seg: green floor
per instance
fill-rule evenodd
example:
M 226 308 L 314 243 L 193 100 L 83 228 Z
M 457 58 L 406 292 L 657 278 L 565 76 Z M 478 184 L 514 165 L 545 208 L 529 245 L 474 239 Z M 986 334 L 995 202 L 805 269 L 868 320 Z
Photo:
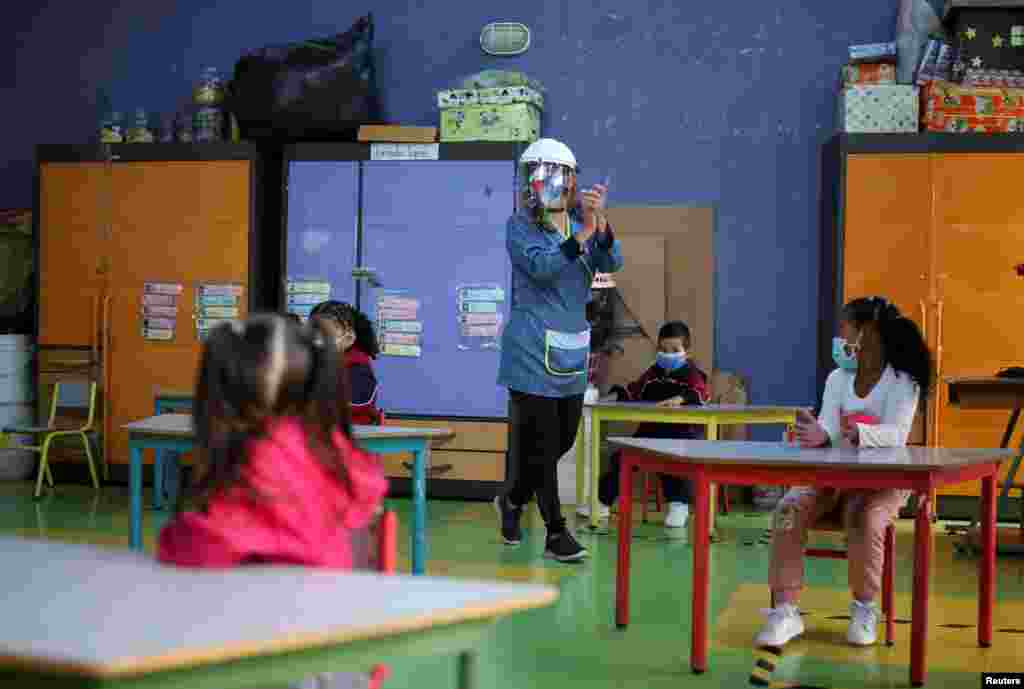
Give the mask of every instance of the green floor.
M 691 550 L 685 541 L 667 539 L 660 525 L 640 526 L 633 550 L 632 623 L 626 632 L 616 630 L 613 619 L 615 540 L 611 535 L 579 536 L 593 553 L 589 563 L 567 566 L 543 560 L 540 524 L 535 512 L 530 516 L 526 541 L 518 548 L 505 547 L 498 538 L 493 509 L 489 504 L 434 501 L 429 504 L 430 575 L 552 583 L 560 588 L 561 598 L 555 607 L 510 618 L 498 626 L 489 658 L 500 687 L 566 689 L 716 687 L 747 687 L 755 656 L 750 644 L 766 602 L 767 546 L 759 542 L 768 520 L 761 514 L 734 514 L 720 519 L 722 542 L 713 546 L 711 605 L 713 623 L 710 673 L 697 677 L 688 669 Z M 999 559 L 994 647 L 983 651 L 976 646 L 976 561 L 955 551 L 953 538 L 937 527 L 932 589 L 928 687 L 977 687 L 982 671 L 1020 671 L 1024 665 L 1024 559 Z M 811 560 L 803 606 L 807 612 L 808 634 L 788 647 L 772 678 L 772 686 L 846 688 L 908 686 L 909 623 L 897 624 L 897 644 L 892 648 L 851 649 L 842 643 L 846 620 L 833 619 L 847 614 L 844 561 Z M 128 547 L 128 489 L 114 485 L 95 495 L 91 488 L 58 484 L 57 493 L 33 502 L 30 484 L 0 483 L 0 534 Z M 388 689 L 451 687 L 455 664 L 450 658 L 394 666 Z M 910 521 L 899 522 L 896 599 L 898 619 L 909 619 Z M 408 570 L 409 501 L 391 501 L 402 521 L 400 569 Z M 165 514 L 147 511 L 144 539 L 149 550 Z

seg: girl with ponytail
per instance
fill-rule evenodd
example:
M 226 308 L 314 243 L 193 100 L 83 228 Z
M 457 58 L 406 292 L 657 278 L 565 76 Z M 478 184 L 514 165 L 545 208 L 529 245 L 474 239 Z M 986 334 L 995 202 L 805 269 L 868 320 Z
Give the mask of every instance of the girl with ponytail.
M 200 567 L 230 567 L 252 562 L 277 563 L 347 569 L 353 567 L 349 531 L 368 527 L 388 488 L 379 460 L 357 449 L 351 441 L 348 395 L 338 371 L 340 356 L 333 336 L 320 325 L 302 326 L 278 315 L 261 315 L 233 325 L 223 324 L 211 333 L 202 352 L 193 413 L 198 453 L 189 492 L 199 511 L 178 513 L 159 535 L 158 559 L 178 565 Z
M 837 366 L 827 379 L 819 417 L 803 412 L 796 422 L 796 436 L 802 447 L 905 447 L 920 401 L 927 398 L 932 379 L 932 358 L 919 328 L 885 297 L 856 298 L 843 307 L 838 337 L 833 341 L 833 358 Z M 754 643 L 763 646 L 781 646 L 805 631 L 796 603 L 803 581 L 803 551 L 807 530 L 824 517 L 841 514 L 847 535 L 848 577 L 852 595 L 847 641 L 854 646 L 874 645 L 879 617 L 873 601 L 880 591 L 885 531 L 909 496 L 906 490 L 842 490 L 797 486 L 788 492 L 776 509 L 773 526 L 773 549 L 769 575 L 774 604 Z

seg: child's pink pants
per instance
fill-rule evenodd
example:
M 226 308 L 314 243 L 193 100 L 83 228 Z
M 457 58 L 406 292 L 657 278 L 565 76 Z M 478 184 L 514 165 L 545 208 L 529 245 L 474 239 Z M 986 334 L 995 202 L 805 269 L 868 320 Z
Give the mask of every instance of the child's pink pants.
M 804 552 L 808 529 L 840 507 L 847 537 L 848 582 L 853 596 L 858 601 L 869 602 L 875 599 L 881 588 L 885 529 L 898 516 L 898 512 L 909 496 L 910 491 L 893 489 L 841 491 L 804 487 L 794 487 L 786 493 L 776 508 L 773 520 L 772 556 L 768 581 L 776 604 L 785 603 L 795 604 L 803 585 L 804 571 Z

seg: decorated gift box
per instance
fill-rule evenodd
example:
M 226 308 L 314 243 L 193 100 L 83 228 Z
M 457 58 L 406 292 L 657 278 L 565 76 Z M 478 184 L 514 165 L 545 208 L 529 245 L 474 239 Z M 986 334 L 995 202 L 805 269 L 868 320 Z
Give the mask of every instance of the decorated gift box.
M 483 141 L 504 141 L 531 142 L 540 137 L 541 115 L 544 105 L 543 95 L 537 90 L 524 86 L 503 87 L 476 89 L 452 89 L 440 91 L 437 96 L 441 122 L 441 141 L 448 142 Z
M 848 85 L 885 84 L 896 84 L 896 65 L 891 62 L 879 62 L 877 63 L 864 63 L 852 64 L 844 66 L 842 72 L 843 84 Z
M 919 96 L 917 87 L 912 85 L 876 85 L 851 86 L 842 90 L 838 109 L 840 130 L 851 133 L 904 133 L 917 132 L 919 124 Z
M 922 121 L 926 130 L 944 132 L 1020 132 L 1020 124 L 1024 119 L 1024 89 L 988 87 L 971 87 L 938 80 L 925 85 L 922 89 L 921 101 Z
M 1024 77 L 1024 0 L 1004 0 L 998 3 L 987 0 L 947 0 L 943 18 L 955 34 L 955 42 L 958 56 L 954 66 L 954 79 L 969 84 L 981 85 L 992 71 L 1006 72 L 1014 76 Z

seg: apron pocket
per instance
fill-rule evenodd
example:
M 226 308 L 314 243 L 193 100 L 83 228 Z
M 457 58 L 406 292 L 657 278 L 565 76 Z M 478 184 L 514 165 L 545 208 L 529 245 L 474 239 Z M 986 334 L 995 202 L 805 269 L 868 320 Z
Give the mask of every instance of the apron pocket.
M 586 375 L 587 371 L 590 343 L 590 330 L 577 333 L 568 333 L 549 330 L 545 330 L 545 367 L 549 374 L 559 376 L 571 376 Z

